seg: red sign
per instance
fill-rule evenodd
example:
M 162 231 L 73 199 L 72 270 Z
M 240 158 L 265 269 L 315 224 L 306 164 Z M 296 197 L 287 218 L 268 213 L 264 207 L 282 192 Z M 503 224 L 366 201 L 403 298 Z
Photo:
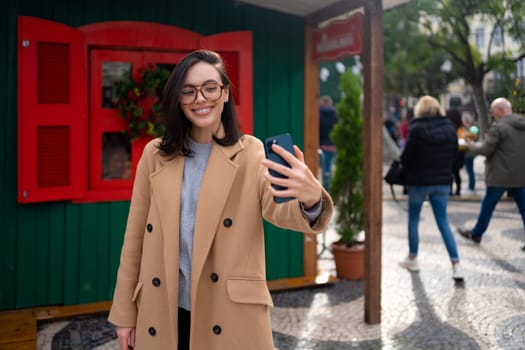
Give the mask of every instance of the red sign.
M 312 39 L 313 45 L 312 60 L 317 63 L 322 60 L 332 61 L 337 60 L 347 55 L 357 55 L 361 53 L 362 47 L 362 33 L 363 13 L 357 13 L 344 20 L 336 20 L 332 22 L 324 28 L 314 30 L 312 33 Z

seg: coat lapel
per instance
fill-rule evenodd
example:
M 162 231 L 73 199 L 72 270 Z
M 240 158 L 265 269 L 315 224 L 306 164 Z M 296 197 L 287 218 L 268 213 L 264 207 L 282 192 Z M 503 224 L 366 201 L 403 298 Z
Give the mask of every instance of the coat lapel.
M 177 157 L 172 160 L 166 162 L 162 168 L 151 176 L 152 192 L 152 197 L 154 201 L 155 211 L 159 213 L 161 228 L 163 234 L 164 246 L 163 257 L 164 255 L 165 276 L 169 309 L 171 322 L 176 330 L 178 310 L 179 246 L 179 226 L 181 186 L 183 174 L 184 161 L 183 157 Z
M 199 194 L 196 216 L 193 247 L 192 264 L 192 281 L 196 282 L 199 281 L 202 270 L 209 252 L 220 221 L 222 212 L 227 200 L 237 172 L 238 166 L 232 159 L 243 147 L 239 141 L 237 144 L 229 147 L 222 147 L 214 142 L 211 152 L 202 182 Z M 192 302 L 195 300 L 197 283 L 192 283 L 191 290 L 191 298 Z

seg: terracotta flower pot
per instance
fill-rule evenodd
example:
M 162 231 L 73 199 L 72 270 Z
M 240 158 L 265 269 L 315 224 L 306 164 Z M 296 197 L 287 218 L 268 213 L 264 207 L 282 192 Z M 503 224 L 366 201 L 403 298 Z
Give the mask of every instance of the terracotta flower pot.
M 334 242 L 331 246 L 331 250 L 333 254 L 336 268 L 336 273 L 338 278 L 350 280 L 361 280 L 364 276 L 364 244 L 355 244 L 354 246 L 350 247 Z

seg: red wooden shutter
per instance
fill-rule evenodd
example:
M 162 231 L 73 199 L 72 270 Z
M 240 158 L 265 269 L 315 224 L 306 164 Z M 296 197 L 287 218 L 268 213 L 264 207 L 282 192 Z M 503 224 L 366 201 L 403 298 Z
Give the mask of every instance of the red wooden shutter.
M 54 22 L 31 17 L 20 16 L 18 22 L 18 202 L 29 203 L 70 199 L 82 197 L 86 189 L 86 159 L 87 145 L 86 141 L 85 82 L 85 48 L 83 34 L 73 28 Z
M 232 89 L 238 112 L 241 128 L 244 133 L 253 134 L 253 74 L 252 69 L 253 65 L 252 58 L 252 36 L 251 32 L 245 31 L 237 32 L 226 32 L 202 38 L 199 43 L 200 48 L 212 50 L 218 52 L 223 58 L 225 62 L 227 72 L 232 81 Z

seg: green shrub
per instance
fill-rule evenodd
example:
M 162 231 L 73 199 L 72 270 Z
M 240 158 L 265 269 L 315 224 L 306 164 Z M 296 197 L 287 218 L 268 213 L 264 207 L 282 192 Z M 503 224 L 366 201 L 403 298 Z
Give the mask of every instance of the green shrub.
M 341 77 L 340 81 L 341 101 L 336 105 L 339 121 L 332 129 L 330 137 L 337 150 L 335 169 L 330 185 L 330 193 L 337 207 L 336 228 L 341 237 L 341 241 L 349 245 L 353 245 L 357 234 L 363 230 L 364 225 L 363 156 L 363 122 L 361 102 L 361 96 L 362 92 L 359 78 L 348 69 Z

